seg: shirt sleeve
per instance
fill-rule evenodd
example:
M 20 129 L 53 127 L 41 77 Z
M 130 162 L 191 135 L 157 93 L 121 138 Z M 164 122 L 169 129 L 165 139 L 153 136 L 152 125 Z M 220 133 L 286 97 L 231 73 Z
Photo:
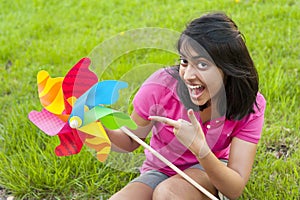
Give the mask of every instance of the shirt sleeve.
M 257 99 L 258 109 L 255 105 L 254 107 L 254 111 L 256 112 L 250 114 L 244 119 L 239 122 L 239 125 L 232 136 L 232 137 L 236 137 L 245 141 L 246 141 L 257 144 L 261 137 L 262 130 L 264 122 L 264 114 L 265 110 L 266 102 L 264 98 L 261 94 L 258 94 Z
M 156 93 L 152 91 L 159 91 L 159 87 L 158 89 L 155 85 L 143 85 L 136 94 L 133 100 L 133 103 L 134 109 L 138 115 L 142 117 L 143 119 L 148 120 L 148 117 L 151 115 L 155 115 L 156 111 L 155 105 L 157 104 L 159 96 L 159 93 L 156 92 Z
M 166 87 L 167 87 L 164 81 L 165 76 L 162 69 L 153 74 L 145 81 L 136 94 L 133 100 L 133 104 L 135 112 L 144 119 L 147 120 L 149 116 L 153 115 L 157 115 L 159 111 L 163 105 L 159 105 L 164 101 L 164 93 L 166 93 Z

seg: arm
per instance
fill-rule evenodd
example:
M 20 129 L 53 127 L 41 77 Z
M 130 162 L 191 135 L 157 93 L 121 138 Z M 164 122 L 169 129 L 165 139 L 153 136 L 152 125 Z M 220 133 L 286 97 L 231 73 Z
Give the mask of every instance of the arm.
M 151 116 L 150 119 L 166 123 L 174 127 L 174 133 L 178 140 L 193 152 L 198 159 L 198 160 L 204 168 L 212 183 L 221 193 L 231 199 L 236 199 L 241 195 L 248 180 L 250 175 L 256 152 L 257 145 L 253 143 L 247 142 L 236 137 L 232 139 L 228 166 L 225 166 L 211 151 L 206 142 L 205 136 L 199 123 L 195 117 L 193 111 L 189 109 L 188 113 L 191 123 L 183 120 L 178 120 L 176 121 L 168 118 L 155 116 Z
M 107 134 L 112 144 L 112 149 L 113 151 L 122 152 L 131 152 L 135 150 L 140 145 L 128 136 L 121 130 L 120 129 L 114 130 L 110 130 L 106 129 Z M 153 126 L 153 122 L 146 120 L 141 117 L 133 110 L 131 117 L 139 127 L 135 130 L 130 130 L 140 138 L 144 140 L 147 136 L 151 130 Z
M 198 160 L 204 168 L 212 183 L 220 192 L 226 196 L 231 199 L 235 199 L 239 197 L 242 193 L 249 178 L 256 152 L 257 144 L 247 142 L 237 138 L 233 138 L 231 146 L 228 165 L 226 166 L 218 160 L 213 153 L 210 152 L 207 156 Z

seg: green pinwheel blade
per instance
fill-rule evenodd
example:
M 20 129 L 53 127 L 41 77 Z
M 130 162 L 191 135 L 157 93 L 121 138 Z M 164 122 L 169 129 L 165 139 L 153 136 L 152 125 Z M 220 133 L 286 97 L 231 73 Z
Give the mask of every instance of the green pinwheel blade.
M 108 108 L 101 106 L 95 106 L 90 110 L 84 113 L 84 122 L 83 126 L 98 120 L 102 121 L 101 122 L 106 128 L 111 129 L 117 129 L 123 126 L 125 126 L 131 129 L 135 129 L 138 127 L 137 126 L 133 120 L 129 116 L 122 112 Z

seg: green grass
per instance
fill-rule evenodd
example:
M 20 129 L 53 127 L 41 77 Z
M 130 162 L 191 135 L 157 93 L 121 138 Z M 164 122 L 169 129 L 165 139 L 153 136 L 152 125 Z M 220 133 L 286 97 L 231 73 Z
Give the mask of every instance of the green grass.
M 112 154 L 108 163 L 100 164 L 88 149 L 84 148 L 80 154 L 68 157 L 55 157 L 53 150 L 59 142 L 56 137 L 49 137 L 37 129 L 27 118 L 27 114 L 33 109 L 40 110 L 41 106 L 37 97 L 36 75 L 39 70 L 46 69 L 53 77 L 62 76 L 82 57 L 89 55 L 100 43 L 128 30 L 146 27 L 159 27 L 179 31 L 183 30 L 187 22 L 207 11 L 222 10 L 234 19 L 245 36 L 247 44 L 257 67 L 260 77 L 260 90 L 267 99 L 266 117 L 263 132 L 251 177 L 243 195 L 240 199 L 299 199 L 300 150 L 299 146 L 300 118 L 299 112 L 300 86 L 299 76 L 300 56 L 300 3 L 296 0 L 240 0 L 237 4 L 235 0 L 215 1 L 161 1 L 157 0 L 149 1 L 103 1 L 93 0 L 87 1 L 55 0 L 51 1 L 37 0 L 16 0 L 8 1 L 0 0 L 1 11 L 0 16 L 0 110 L 0 186 L 19 199 L 95 199 L 101 196 L 105 199 L 117 191 L 138 174 L 134 172 L 141 156 L 142 148 L 128 158 L 124 156 L 123 166 L 117 166 L 119 157 Z M 122 54 L 112 60 L 103 78 L 127 78 L 124 73 L 142 67 L 152 70 L 151 66 L 156 67 L 173 64 L 177 58 L 175 54 L 159 49 L 144 48 Z M 126 111 L 132 108 L 120 104 L 118 108 Z M 118 48 L 118 45 L 109 47 L 110 52 Z M 148 72 L 135 81 L 141 81 Z

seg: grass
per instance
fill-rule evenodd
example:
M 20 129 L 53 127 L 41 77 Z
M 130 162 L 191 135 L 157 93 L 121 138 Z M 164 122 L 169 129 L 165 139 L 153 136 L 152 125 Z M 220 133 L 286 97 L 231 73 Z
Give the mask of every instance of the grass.
M 245 36 L 247 45 L 256 64 L 260 77 L 260 89 L 267 100 L 266 117 L 263 132 L 251 177 L 241 199 L 299 199 L 300 150 L 299 146 L 300 118 L 299 112 L 300 86 L 299 75 L 300 53 L 300 2 L 295 0 L 265 0 L 187 1 L 161 1 L 157 0 L 149 1 L 98 1 L 94 0 L 88 1 L 55 0 L 51 1 L 37 0 L 16 0 L 8 1 L 0 0 L 1 9 L 0 18 L 0 110 L 0 186 L 19 199 L 96 199 L 102 196 L 104 200 L 117 191 L 137 175 L 136 168 L 142 157 L 142 147 L 136 152 L 122 157 L 112 154 L 108 163 L 100 164 L 88 149 L 84 148 L 80 154 L 68 157 L 55 157 L 53 150 L 59 142 L 56 137 L 49 137 L 37 129 L 27 118 L 27 114 L 34 109 L 40 111 L 41 107 L 37 96 L 36 75 L 39 70 L 45 69 L 54 77 L 64 75 L 80 58 L 91 54 L 99 44 L 123 32 L 137 28 L 159 27 L 181 32 L 187 22 L 207 11 L 222 10 L 234 19 Z M 125 71 L 141 72 L 142 67 L 152 70 L 157 67 L 173 64 L 177 58 L 176 55 L 163 49 L 143 48 L 117 55 L 107 67 L 103 78 L 114 77 L 128 79 L 132 78 Z M 126 111 L 131 109 L 129 103 L 136 85 L 132 90 L 126 105 L 120 104 L 118 108 Z M 109 48 L 108 55 L 119 48 L 117 43 Z M 136 82 L 141 81 L 150 71 L 146 71 L 142 76 L 137 76 Z M 124 162 L 117 162 L 120 158 Z

